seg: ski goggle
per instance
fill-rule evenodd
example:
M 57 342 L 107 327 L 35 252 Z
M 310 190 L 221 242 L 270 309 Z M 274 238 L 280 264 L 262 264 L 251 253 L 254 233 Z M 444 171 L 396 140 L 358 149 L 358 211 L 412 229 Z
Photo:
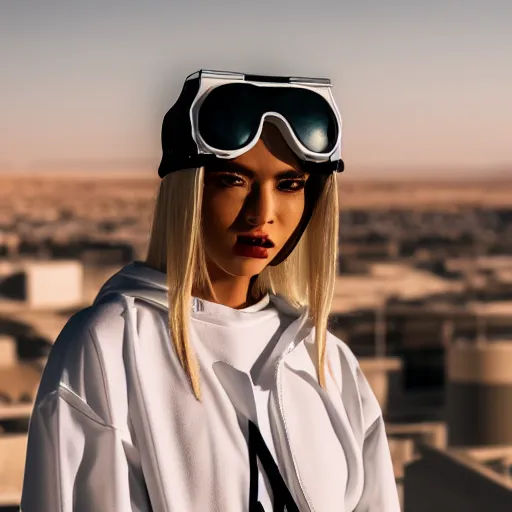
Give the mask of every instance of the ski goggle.
M 160 178 L 173 171 L 216 163 L 223 159 L 233 159 L 250 150 L 258 141 L 262 133 L 264 122 L 270 122 L 277 127 L 288 145 L 294 152 L 307 172 L 326 174 L 345 170 L 341 156 L 341 118 L 332 94 L 330 80 L 322 78 L 302 78 L 255 75 L 217 71 L 201 70 L 187 77 L 178 100 L 165 116 L 162 131 L 163 158 L 158 171 Z

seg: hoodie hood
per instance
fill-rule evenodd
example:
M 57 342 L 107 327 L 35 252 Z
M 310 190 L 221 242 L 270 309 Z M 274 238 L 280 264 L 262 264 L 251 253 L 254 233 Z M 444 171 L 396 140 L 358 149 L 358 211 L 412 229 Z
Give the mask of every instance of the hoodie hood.
M 126 265 L 108 279 L 100 289 L 93 303 L 95 305 L 105 300 L 108 295 L 115 294 L 119 294 L 136 297 L 161 307 L 167 308 L 167 290 L 166 275 L 160 271 L 153 268 L 140 261 L 135 261 Z
M 157 306 L 167 309 L 168 305 L 166 274 L 145 264 L 143 261 L 135 261 L 126 265 L 108 279 L 100 289 L 93 303 L 95 305 L 106 300 L 108 295 L 114 297 L 114 294 L 119 294 L 134 297 Z M 306 308 L 299 308 L 295 307 L 283 298 L 269 292 L 267 300 L 275 305 L 276 308 L 286 314 L 298 317 L 302 315 Z M 203 300 L 192 296 L 191 308 L 194 312 L 202 310 Z M 250 307 L 240 311 L 250 312 Z

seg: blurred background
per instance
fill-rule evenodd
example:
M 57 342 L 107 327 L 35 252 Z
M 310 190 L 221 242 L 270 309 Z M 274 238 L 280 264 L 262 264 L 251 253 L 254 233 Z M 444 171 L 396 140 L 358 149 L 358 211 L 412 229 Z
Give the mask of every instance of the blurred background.
M 88 2 L 5 0 L 0 3 L 0 461 L 0 511 L 18 510 L 21 491 L 28 422 L 40 376 L 51 346 L 71 314 L 89 305 L 106 279 L 131 260 L 144 259 L 153 204 L 159 182 L 160 132 L 162 118 L 176 99 L 186 76 L 201 68 L 264 74 L 329 77 L 344 121 L 343 155 L 347 170 L 338 176 L 340 209 L 340 259 L 329 329 L 352 347 L 383 408 L 403 511 L 512 511 L 512 69 L 512 3 L 499 1 L 390 2 L 275 1 L 210 3 L 188 0 L 140 2 Z

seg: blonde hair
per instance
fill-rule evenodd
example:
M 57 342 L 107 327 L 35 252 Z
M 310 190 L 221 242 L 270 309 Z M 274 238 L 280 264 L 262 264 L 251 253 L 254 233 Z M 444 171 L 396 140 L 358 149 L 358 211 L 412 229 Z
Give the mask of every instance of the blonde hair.
M 204 167 L 169 173 L 161 181 L 156 200 L 146 260 L 147 264 L 167 274 L 168 296 L 168 319 L 172 342 L 197 399 L 201 402 L 200 377 L 200 367 L 190 342 L 189 325 L 192 290 L 207 291 L 215 297 L 207 270 L 201 225 L 201 214 L 204 180 Z M 331 307 L 337 268 L 339 214 L 336 177 L 334 173 L 328 176 L 321 194 L 314 208 L 310 221 L 300 240 L 285 261 L 275 266 L 268 266 L 256 276 L 251 291 L 251 299 L 257 299 L 268 292 L 279 295 L 295 308 L 308 307 L 308 319 L 314 324 L 319 386 L 325 389 L 325 350 L 327 326 Z

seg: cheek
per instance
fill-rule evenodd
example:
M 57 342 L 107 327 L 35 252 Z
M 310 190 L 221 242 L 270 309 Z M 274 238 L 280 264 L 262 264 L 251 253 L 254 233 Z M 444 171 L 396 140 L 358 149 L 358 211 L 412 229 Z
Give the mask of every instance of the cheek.
M 283 210 L 282 215 L 284 224 L 293 230 L 297 226 L 301 219 L 304 212 L 305 206 L 305 196 L 302 194 L 296 196 L 293 200 L 287 201 L 286 206 Z
M 202 213 L 202 220 L 205 233 L 205 238 L 215 240 L 224 235 L 225 236 L 227 231 L 234 222 L 240 212 L 238 206 L 234 201 L 229 201 L 224 197 L 218 195 L 213 197 L 206 197 L 203 202 Z

